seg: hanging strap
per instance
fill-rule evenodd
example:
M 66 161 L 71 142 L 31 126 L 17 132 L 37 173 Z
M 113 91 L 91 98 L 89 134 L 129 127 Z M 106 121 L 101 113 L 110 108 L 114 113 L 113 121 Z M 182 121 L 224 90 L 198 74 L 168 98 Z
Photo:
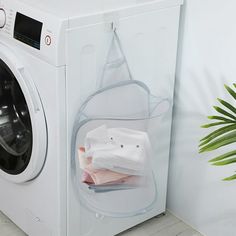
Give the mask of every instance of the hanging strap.
M 129 76 L 129 80 L 133 80 L 133 77 L 126 57 L 124 51 L 119 37 L 117 31 L 116 26 L 115 28 L 113 22 L 112 24 L 112 31 L 113 35 L 110 47 L 107 55 L 106 62 L 103 68 L 101 77 L 100 82 L 98 86 L 98 88 L 102 88 L 105 87 L 104 84 L 104 79 L 106 70 L 111 67 L 118 67 L 124 64 L 127 70 L 127 72 Z M 117 58 L 117 60 L 111 61 L 109 60 L 111 56 L 113 48 L 115 45 L 120 52 L 121 54 L 121 58 Z

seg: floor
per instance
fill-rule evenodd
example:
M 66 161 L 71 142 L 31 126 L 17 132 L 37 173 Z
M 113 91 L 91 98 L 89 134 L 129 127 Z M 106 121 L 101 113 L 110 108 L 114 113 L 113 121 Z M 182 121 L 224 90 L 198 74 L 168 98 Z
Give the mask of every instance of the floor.
M 150 220 L 131 229 L 125 232 L 118 235 L 116 236 L 203 236 L 197 232 L 180 220 L 169 213 L 167 212 L 168 213 L 164 216 L 159 216 Z M 3 214 L 0 211 L 0 236 L 27 236 Z

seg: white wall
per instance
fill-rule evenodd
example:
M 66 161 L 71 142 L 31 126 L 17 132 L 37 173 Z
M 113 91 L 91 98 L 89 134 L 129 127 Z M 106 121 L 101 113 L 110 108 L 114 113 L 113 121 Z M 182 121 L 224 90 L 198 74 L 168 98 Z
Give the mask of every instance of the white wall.
M 178 63 L 178 67 L 176 87 L 175 114 L 170 169 L 168 199 L 168 208 L 175 214 L 190 224 L 206 236 L 236 236 L 236 181 L 230 182 L 223 182 L 221 179 L 233 174 L 236 169 L 236 165 L 224 167 L 213 167 L 208 162 L 209 159 L 223 152 L 228 149 L 235 149 L 235 144 L 228 148 L 218 150 L 213 153 L 202 154 L 198 154 L 198 140 L 210 131 L 199 128 L 203 123 L 208 123 L 206 116 L 215 113 L 211 106 L 217 104 L 216 98 L 218 97 L 233 101 L 223 88 L 223 83 L 230 84 L 236 81 L 236 0 L 186 0 L 181 23 L 181 33 Z

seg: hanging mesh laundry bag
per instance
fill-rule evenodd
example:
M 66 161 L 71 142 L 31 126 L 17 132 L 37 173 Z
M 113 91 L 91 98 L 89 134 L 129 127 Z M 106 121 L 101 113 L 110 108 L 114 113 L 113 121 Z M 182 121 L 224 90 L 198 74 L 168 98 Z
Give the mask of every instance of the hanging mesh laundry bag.
M 98 83 L 98 90 L 89 96 L 79 109 L 73 130 L 72 157 L 73 179 L 78 198 L 83 206 L 98 214 L 114 217 L 125 217 L 132 216 L 144 213 L 151 209 L 157 198 L 157 190 L 155 178 L 152 169 L 152 161 L 158 154 L 154 155 L 152 146 L 154 145 L 150 137 L 149 133 L 152 128 L 150 126 L 151 120 L 162 117 L 169 110 L 170 104 L 169 100 L 152 96 L 147 86 L 142 82 L 133 79 L 126 59 L 120 43 L 118 35 L 114 31 L 114 36 L 102 77 Z

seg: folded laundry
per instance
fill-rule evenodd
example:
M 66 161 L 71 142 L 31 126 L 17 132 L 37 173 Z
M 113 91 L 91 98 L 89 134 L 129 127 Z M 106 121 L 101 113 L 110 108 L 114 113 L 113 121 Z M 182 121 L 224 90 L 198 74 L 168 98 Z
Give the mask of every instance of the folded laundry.
M 104 168 L 108 169 L 122 173 L 132 175 L 134 174 L 139 175 L 145 175 L 147 170 L 146 155 L 145 151 L 142 147 L 138 147 L 130 145 L 124 145 L 124 147 L 115 147 L 111 149 L 103 150 L 94 152 L 92 162 L 95 168 Z
M 105 169 L 95 169 L 93 166 L 92 161 L 92 157 L 85 157 L 85 149 L 81 146 L 78 151 L 79 155 L 80 168 L 84 170 L 82 177 L 82 182 L 89 184 L 93 184 L 97 185 L 107 183 L 115 184 L 119 184 L 127 182 L 127 177 L 130 177 L 127 175 Z M 130 178 L 129 182 L 129 184 L 131 180 Z
M 98 185 L 111 182 L 119 181 L 119 183 L 125 178 L 129 176 L 124 174 L 119 173 L 104 169 L 94 169 L 91 163 L 90 165 L 85 168 L 83 177 L 85 178 L 81 180 L 86 183 L 91 183 L 91 182 L 96 185 Z
M 82 178 L 82 182 L 88 184 L 88 188 L 93 191 L 97 193 L 107 192 L 121 190 L 127 190 L 136 188 L 142 186 L 147 183 L 146 182 L 146 178 L 145 177 L 135 176 L 131 176 L 123 177 L 122 179 L 122 175 L 108 170 L 98 170 L 96 171 L 92 169 L 92 174 L 87 172 L 87 170 L 84 171 Z M 111 181 L 109 181 L 113 179 L 117 179 L 118 180 Z M 101 184 L 98 183 L 100 182 Z
M 147 180 L 146 176 L 150 174 L 148 171 L 149 159 L 151 148 L 150 142 L 146 132 L 139 131 L 125 128 L 112 128 L 108 129 L 105 124 L 87 133 L 85 140 L 85 147 L 80 147 L 78 150 L 78 154 L 80 167 L 83 171 L 81 177 L 81 181 L 87 185 L 89 189 L 97 193 L 112 191 L 133 189 L 147 184 Z
M 141 184 L 141 182 L 144 183 L 146 179 L 147 178 L 143 179 L 145 178 L 138 176 L 129 176 L 125 177 L 121 179 L 114 181 L 109 182 L 102 184 L 98 185 L 92 184 L 91 185 L 90 184 L 91 188 L 97 187 L 95 188 L 104 187 L 105 187 L 117 185 L 123 185 L 136 186 Z
M 126 178 L 127 179 L 120 182 L 122 183 L 119 183 L 119 181 L 112 183 L 111 181 L 111 183 L 96 185 L 93 184 L 89 185 L 89 189 L 92 190 L 97 193 L 107 192 L 121 190 L 127 190 L 136 188 L 140 186 L 139 179 L 139 178 L 134 176 L 130 176 Z
M 108 135 L 107 128 L 105 125 L 103 125 L 91 131 L 90 131 L 86 134 L 85 143 L 86 156 L 93 156 L 93 152 L 101 149 L 108 148 L 108 146 L 105 146 L 110 144 L 110 140 Z
M 107 169 L 124 174 L 131 175 L 145 175 L 147 168 L 149 164 L 149 159 L 151 148 L 150 142 L 148 136 L 146 132 L 140 131 L 124 128 L 112 128 L 108 129 L 105 125 L 103 125 L 87 133 L 86 137 L 85 142 L 86 157 L 92 156 L 93 167 L 97 169 Z

